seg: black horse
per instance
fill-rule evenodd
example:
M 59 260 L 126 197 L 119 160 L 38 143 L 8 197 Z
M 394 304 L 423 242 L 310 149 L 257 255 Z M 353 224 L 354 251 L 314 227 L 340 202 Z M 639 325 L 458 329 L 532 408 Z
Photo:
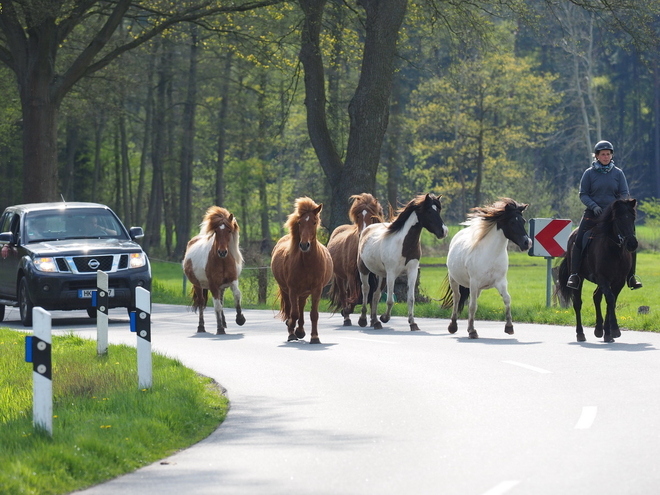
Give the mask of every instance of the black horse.
M 583 241 L 584 258 L 579 273 L 581 281 L 578 289 L 574 290 L 566 286 L 569 275 L 569 261 L 574 247 L 577 230 L 573 231 L 568 240 L 567 252 L 559 267 L 558 281 L 560 295 L 567 301 L 572 300 L 576 318 L 577 342 L 585 341 L 581 319 L 582 295 L 583 280 L 588 280 L 598 285 L 593 294 L 596 316 L 596 324 L 594 333 L 597 338 L 604 337 L 604 342 L 610 342 L 621 335 L 615 312 L 617 298 L 626 281 L 627 276 L 632 265 L 632 254 L 639 245 L 635 235 L 636 199 L 618 199 L 608 206 L 597 219 L 597 224 L 592 230 L 585 233 Z M 600 304 L 604 294 L 607 306 L 605 320 L 603 321 Z

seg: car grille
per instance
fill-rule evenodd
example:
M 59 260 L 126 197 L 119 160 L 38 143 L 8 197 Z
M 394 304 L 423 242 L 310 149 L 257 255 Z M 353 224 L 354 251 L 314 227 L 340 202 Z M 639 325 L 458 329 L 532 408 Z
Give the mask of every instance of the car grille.
M 116 254 L 114 255 L 84 256 L 62 257 L 55 258 L 58 268 L 60 272 L 83 273 L 95 273 L 99 270 L 109 273 L 115 272 L 119 270 L 123 270 L 128 268 L 128 254 Z

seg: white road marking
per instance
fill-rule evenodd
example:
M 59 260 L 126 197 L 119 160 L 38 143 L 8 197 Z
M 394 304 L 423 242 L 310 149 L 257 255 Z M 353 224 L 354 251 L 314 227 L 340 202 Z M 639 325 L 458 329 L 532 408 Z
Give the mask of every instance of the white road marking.
M 502 495 L 506 493 L 514 487 L 520 483 L 520 480 L 507 480 L 509 481 L 504 481 L 487 491 L 482 495 Z
M 593 424 L 597 414 L 597 406 L 584 406 L 581 415 L 579 419 L 574 428 L 577 429 L 586 429 L 590 428 Z
M 503 361 L 504 363 L 509 364 L 516 366 L 518 366 L 526 369 L 540 373 L 551 373 L 551 371 L 529 365 L 526 364 L 513 361 Z
M 338 337 L 342 339 L 361 341 L 370 342 L 389 344 L 396 344 L 396 342 L 386 341 L 375 340 L 347 337 Z

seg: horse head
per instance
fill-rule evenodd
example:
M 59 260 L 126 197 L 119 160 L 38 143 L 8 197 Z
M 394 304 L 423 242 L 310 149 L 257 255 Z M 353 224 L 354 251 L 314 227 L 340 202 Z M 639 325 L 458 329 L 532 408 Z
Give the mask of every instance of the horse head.
M 217 206 L 213 206 L 208 209 L 203 222 L 203 228 L 209 237 L 214 236 L 213 245 L 213 249 L 220 258 L 226 258 L 230 251 L 230 246 L 236 235 L 238 235 L 239 227 L 233 215 L 225 209 Z
M 636 199 L 618 199 L 606 208 L 599 218 L 599 224 L 604 224 L 605 229 L 609 223 L 612 231 L 612 237 L 614 241 L 619 247 L 623 247 L 630 252 L 634 252 L 638 247 L 635 230 L 636 212 Z
M 506 238 L 513 242 L 523 251 L 528 251 L 532 246 L 532 242 L 525 228 L 526 221 L 523 216 L 523 212 L 528 206 L 528 204 L 521 204 L 509 198 L 503 198 L 497 203 L 502 203 L 503 209 L 503 214 L 498 217 L 497 224 L 497 228 L 502 230 Z
M 433 194 L 430 193 L 425 195 L 423 199 L 419 203 L 419 207 L 417 213 L 423 227 L 440 239 L 445 238 L 448 234 L 448 229 L 441 217 L 441 206 L 440 199 Z
M 297 242 L 299 249 L 304 253 L 308 252 L 317 239 L 316 235 L 320 222 L 320 213 L 323 207 L 322 203 L 317 205 L 312 199 L 305 197 L 296 199 L 296 208 L 287 221 L 286 225 L 291 233 L 292 242 Z
M 368 193 L 363 193 L 359 195 L 354 195 L 349 198 L 352 203 L 349 213 L 352 223 L 358 226 L 358 232 L 360 232 L 367 226 L 376 223 L 382 223 L 384 220 L 384 212 L 378 200 L 372 195 Z

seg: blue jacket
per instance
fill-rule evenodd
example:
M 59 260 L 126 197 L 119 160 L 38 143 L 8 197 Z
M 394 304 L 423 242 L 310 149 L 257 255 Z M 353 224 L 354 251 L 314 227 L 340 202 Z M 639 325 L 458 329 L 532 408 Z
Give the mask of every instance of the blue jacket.
M 607 173 L 599 172 L 594 166 L 590 166 L 583 174 L 580 184 L 579 195 L 580 199 L 585 206 L 591 210 L 595 207 L 598 206 L 604 209 L 616 199 L 627 199 L 629 196 L 629 189 L 625 175 L 621 169 L 615 166 Z

